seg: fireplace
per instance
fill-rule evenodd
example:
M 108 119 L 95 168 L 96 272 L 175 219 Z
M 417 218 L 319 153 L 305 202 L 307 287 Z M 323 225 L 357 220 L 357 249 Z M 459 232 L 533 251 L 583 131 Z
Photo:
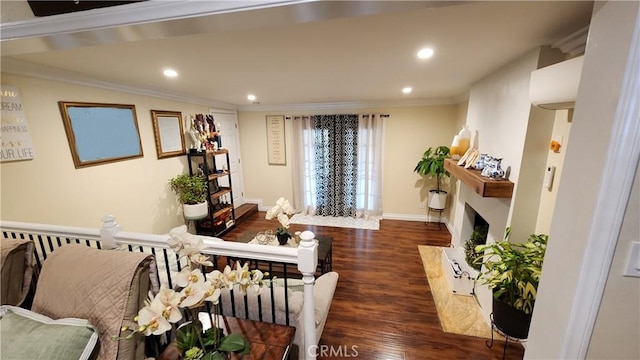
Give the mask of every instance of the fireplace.
M 503 240 L 506 226 L 510 217 L 510 211 L 511 199 L 507 198 L 483 197 L 479 195 L 467 186 L 458 182 L 458 187 L 457 191 L 458 195 L 452 226 L 452 244 L 462 252 L 465 247 L 465 243 L 472 237 L 475 227 L 486 227 L 486 236 L 485 243 L 492 243 Z M 492 310 L 491 294 L 487 287 L 478 285 L 475 289 L 475 292 L 481 305 L 483 314 L 489 324 L 489 316 Z
M 481 271 L 481 264 L 476 264 L 476 259 L 480 256 L 474 251 L 477 246 L 486 244 L 489 228 L 489 223 L 478 213 L 469 206 L 465 204 L 465 212 L 469 214 L 472 221 L 471 232 L 468 237 L 463 237 L 462 240 L 464 240 L 463 246 L 465 255 L 465 260 L 469 266 L 477 271 Z

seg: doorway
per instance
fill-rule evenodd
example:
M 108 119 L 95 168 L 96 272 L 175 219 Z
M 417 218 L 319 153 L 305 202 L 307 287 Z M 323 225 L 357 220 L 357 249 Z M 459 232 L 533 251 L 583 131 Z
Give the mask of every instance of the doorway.
M 214 120 L 219 126 L 221 142 L 220 146 L 229 151 L 230 169 L 231 179 L 233 186 L 233 199 L 234 209 L 245 203 L 243 192 L 243 181 L 239 138 L 237 126 L 237 113 L 234 111 L 230 111 L 210 109 L 208 112 L 214 116 Z M 222 184 L 224 178 L 226 182 L 226 177 L 220 178 L 221 186 L 228 186 L 228 184 Z

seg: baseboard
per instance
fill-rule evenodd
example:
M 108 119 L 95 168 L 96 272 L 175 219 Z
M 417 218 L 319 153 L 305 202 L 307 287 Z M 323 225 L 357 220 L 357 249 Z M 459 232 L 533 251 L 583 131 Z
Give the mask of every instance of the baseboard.
M 428 220 L 428 216 L 426 215 L 404 214 L 390 213 L 383 213 L 382 217 L 383 219 L 394 220 L 414 221 L 427 222 Z
M 261 211 L 266 211 L 271 207 L 267 207 L 265 208 L 263 204 L 263 199 L 245 198 L 245 203 L 250 203 L 259 205 L 258 206 L 258 210 Z

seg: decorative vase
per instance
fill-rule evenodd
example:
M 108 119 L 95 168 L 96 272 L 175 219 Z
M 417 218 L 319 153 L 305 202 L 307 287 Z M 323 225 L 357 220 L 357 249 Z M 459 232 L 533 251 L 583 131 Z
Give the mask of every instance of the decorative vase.
M 278 232 L 277 237 L 278 241 L 280 245 L 284 245 L 287 244 L 289 238 L 291 237 L 290 234 L 286 233 L 284 234 L 279 234 Z

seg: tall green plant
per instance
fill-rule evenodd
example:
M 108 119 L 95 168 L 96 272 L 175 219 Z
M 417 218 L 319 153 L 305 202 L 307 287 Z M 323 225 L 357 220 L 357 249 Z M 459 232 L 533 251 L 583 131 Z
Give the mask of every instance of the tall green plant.
M 208 193 L 207 185 L 205 177 L 202 175 L 198 175 L 180 174 L 170 180 L 170 185 L 172 189 L 178 197 L 180 203 L 185 204 L 192 205 L 204 202 L 206 202 Z
M 475 262 L 484 264 L 484 269 L 478 276 L 479 283 L 488 285 L 493 291 L 493 295 L 495 299 L 527 314 L 532 312 L 535 303 L 540 276 L 549 235 L 539 234 L 532 234 L 525 243 L 512 243 L 507 240 L 509 231 L 504 240 L 500 242 L 477 246 L 475 250 L 481 255 Z
M 447 146 L 440 146 L 435 149 L 431 147 L 426 150 L 417 164 L 414 169 L 415 172 L 423 176 L 432 178 L 435 177 L 437 185 L 437 192 L 441 191 L 441 178 L 444 176 L 450 176 L 449 172 L 444 169 L 444 160 L 449 156 L 450 150 Z

